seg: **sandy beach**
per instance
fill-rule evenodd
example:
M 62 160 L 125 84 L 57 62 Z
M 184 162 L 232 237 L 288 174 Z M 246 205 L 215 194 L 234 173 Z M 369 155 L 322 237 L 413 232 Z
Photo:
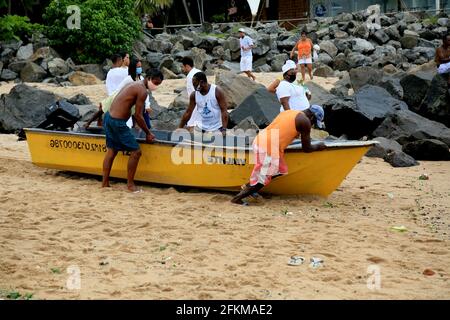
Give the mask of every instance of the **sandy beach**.
M 124 181 L 114 180 L 111 189 L 100 189 L 100 178 L 35 167 L 31 162 L 26 141 L 18 142 L 15 135 L 0 135 L 0 296 L 6 292 L 33 293 L 33 299 L 450 299 L 450 162 L 421 162 L 420 166 L 409 168 L 394 168 L 380 159 L 364 158 L 349 175 L 338 190 L 327 199 L 303 196 L 287 197 L 273 196 L 247 207 L 236 206 L 229 202 L 233 194 L 192 189 L 186 190 L 143 184 L 144 194 L 128 194 Z M 68 97 L 82 92 L 97 104 L 106 94 L 104 86 L 62 88 L 39 84 L 32 85 Z M 172 90 L 184 86 L 184 80 L 167 80 L 155 96 L 161 105 L 168 106 L 175 96 Z M 71 290 L 67 285 L 73 277 L 67 269 L 80 271 L 80 289 Z M 288 266 L 290 256 L 305 256 L 306 262 L 299 266 Z M 315 269 L 308 265 L 311 257 L 323 258 L 323 266 Z M 315 82 L 329 89 L 335 79 L 316 79 Z M 275 74 L 259 74 L 258 81 L 268 84 Z M 379 287 L 370 286 L 374 270 L 379 271 Z M 13 84 L 0 86 L 0 93 L 8 93 Z M 419 180 L 419 175 L 429 174 L 429 180 Z M 405 226 L 406 232 L 400 232 L 391 228 Z

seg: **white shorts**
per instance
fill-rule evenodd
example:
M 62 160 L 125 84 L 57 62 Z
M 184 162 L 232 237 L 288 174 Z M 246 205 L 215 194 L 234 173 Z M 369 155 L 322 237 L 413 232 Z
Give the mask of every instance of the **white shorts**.
M 300 59 L 299 57 L 298 63 L 299 65 L 306 64 L 312 64 L 312 59 L 311 57 L 309 58 L 302 58 Z
M 439 66 L 438 71 L 439 74 L 443 74 L 450 73 L 450 62 L 444 64 L 442 64 Z
M 252 71 L 252 63 L 253 57 L 251 56 L 249 57 L 241 57 L 240 66 L 240 68 L 241 72 L 248 71 Z

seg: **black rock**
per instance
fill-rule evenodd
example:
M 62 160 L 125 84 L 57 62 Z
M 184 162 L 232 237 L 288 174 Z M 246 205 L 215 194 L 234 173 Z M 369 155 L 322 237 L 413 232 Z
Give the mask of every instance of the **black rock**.
M 356 93 L 359 89 L 368 84 L 373 85 L 378 85 L 381 81 L 383 75 L 382 71 L 371 67 L 367 67 L 363 66 L 350 70 L 349 75 L 350 73 L 350 78 L 352 86 Z
M 394 167 L 410 167 L 419 165 L 419 163 L 413 158 L 405 153 L 401 151 L 395 151 L 388 153 L 384 158 L 385 161 L 389 163 Z
M 83 94 L 77 94 L 66 101 L 68 102 L 75 105 L 92 105 L 92 102 Z
M 409 110 L 401 110 L 389 115 L 373 133 L 374 136 L 383 137 L 395 140 L 403 145 L 410 142 L 427 139 L 435 139 L 443 142 L 450 146 L 450 129 L 442 124 L 425 118 Z
M 411 156 L 417 160 L 445 161 L 450 160 L 449 146 L 448 146 L 443 142 L 438 140 L 432 139 L 425 139 L 408 143 L 403 146 L 403 151 Z
M 12 133 L 18 130 L 28 127 L 35 127 L 46 119 L 47 108 L 58 100 L 57 96 L 50 92 L 36 89 L 24 84 L 19 84 L 12 89 L 10 93 L 1 95 L 0 100 L 0 132 L 5 133 Z
M 430 87 L 432 79 L 428 73 L 416 72 L 417 73 L 406 74 L 400 81 L 400 83 L 403 88 L 404 94 L 404 100 L 408 105 L 410 109 L 416 112 L 419 112 L 420 107 L 424 98 L 428 91 Z
M 234 110 L 230 114 L 229 128 L 232 128 L 248 117 L 252 117 L 257 126 L 262 129 L 268 126 L 280 112 L 280 104 L 275 95 L 267 91 L 267 88 L 259 88 L 249 96 Z
M 397 142 L 393 140 L 387 139 L 383 137 L 378 137 L 373 139 L 374 140 L 378 142 L 378 144 L 372 147 L 366 154 L 367 157 L 385 158 L 388 154 L 394 151 L 401 152 L 402 150 L 402 146 Z
M 419 109 L 420 114 L 427 118 L 444 124 L 448 127 L 450 127 L 450 96 L 449 92 L 448 83 L 446 79 L 440 75 L 436 75 L 433 79 L 429 88 L 425 95 L 425 97 Z
M 384 89 L 376 86 L 366 85 L 353 97 L 349 97 L 344 99 L 334 99 L 324 104 L 325 112 L 325 122 L 328 132 L 333 135 L 338 136 L 345 134 L 351 139 L 359 139 L 364 136 L 368 136 L 385 120 L 388 115 L 407 109 L 406 104 L 394 98 Z

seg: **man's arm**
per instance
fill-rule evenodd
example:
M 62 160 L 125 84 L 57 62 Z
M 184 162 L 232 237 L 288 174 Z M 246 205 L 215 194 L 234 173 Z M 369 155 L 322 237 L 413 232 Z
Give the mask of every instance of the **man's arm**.
M 301 114 L 299 114 L 296 118 L 295 122 L 297 131 L 300 132 L 302 145 L 302 150 L 306 153 L 310 153 L 316 151 L 320 151 L 326 149 L 325 143 L 321 143 L 314 145 L 311 144 L 311 139 L 310 135 L 311 129 L 311 124 L 309 120 L 305 115 Z
M 144 90 L 139 90 L 139 92 L 137 100 L 135 106 L 135 111 L 134 118 L 139 127 L 147 134 L 145 135 L 151 135 L 151 133 L 145 122 L 143 115 L 144 108 L 145 104 L 145 101 L 147 97 L 147 91 L 143 89 Z
M 290 110 L 289 99 L 291 97 L 284 97 L 280 99 L 281 104 L 285 111 L 286 111 Z
M 268 91 L 272 93 L 276 93 L 276 90 L 279 85 L 281 81 L 279 79 L 275 79 L 267 88 Z
M 195 97 L 195 90 L 190 96 L 189 101 L 189 105 L 186 111 L 182 117 L 181 120 L 179 127 L 180 128 L 182 129 L 187 124 L 191 117 L 196 104 Z
M 228 110 L 226 98 L 224 93 L 221 88 L 217 87 L 216 88 L 216 98 L 219 104 L 221 111 L 222 123 L 222 127 L 225 129 L 227 129 L 228 125 Z

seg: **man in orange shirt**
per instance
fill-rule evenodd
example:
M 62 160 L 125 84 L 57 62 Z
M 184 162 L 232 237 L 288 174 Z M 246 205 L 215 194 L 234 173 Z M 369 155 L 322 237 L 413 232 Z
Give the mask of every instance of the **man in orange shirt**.
M 307 37 L 306 31 L 302 31 L 300 40 L 297 43 L 292 50 L 290 56 L 292 60 L 296 49 L 298 50 L 298 64 L 300 65 L 303 83 L 305 80 L 305 65 L 308 70 L 309 75 L 312 81 L 313 77 L 312 72 L 312 55 L 313 45 L 312 40 Z
M 312 125 L 315 122 L 319 128 L 323 127 L 324 112 L 321 106 L 314 105 L 304 111 L 289 110 L 281 113 L 274 120 L 267 128 L 259 133 L 253 144 L 253 150 L 256 163 L 250 178 L 250 182 L 246 185 L 240 193 L 231 200 L 236 204 L 247 204 L 241 200 L 254 194 L 270 183 L 272 179 L 288 173 L 288 169 L 284 157 L 284 150 L 292 143 L 294 139 L 301 135 L 302 149 L 307 153 L 324 150 L 326 147 L 323 142 L 312 146 L 310 134 Z

